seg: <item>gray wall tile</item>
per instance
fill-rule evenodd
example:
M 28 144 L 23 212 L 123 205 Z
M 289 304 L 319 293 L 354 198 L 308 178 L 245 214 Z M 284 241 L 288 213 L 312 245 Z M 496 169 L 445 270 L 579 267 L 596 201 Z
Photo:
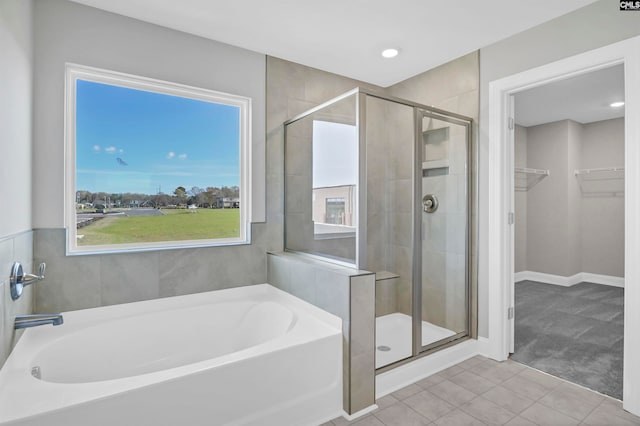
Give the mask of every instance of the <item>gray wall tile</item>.
M 0 368 L 8 356 L 11 345 L 8 339 L 8 332 L 6 325 L 8 318 L 7 312 L 8 308 L 7 304 L 10 299 L 7 298 L 8 290 L 5 288 L 7 284 L 3 281 L 0 281 Z
M 47 270 L 46 279 L 38 285 L 36 294 L 35 309 L 38 313 L 61 312 L 101 306 L 101 266 L 99 257 L 87 256 L 78 256 L 62 258 L 52 260 L 48 256 L 35 260 L 39 262 L 43 261 L 47 263 Z
M 12 266 L 15 261 L 25 261 L 23 260 L 14 258 L 14 239 L 9 237 L 8 239 L 0 240 L 0 271 L 4 271 L 0 276 L 0 282 L 8 281 L 9 277 L 9 272 Z
M 15 331 L 13 327 L 16 316 L 29 314 L 33 312 L 34 296 L 35 287 L 44 284 L 40 282 L 25 288 L 21 297 L 15 301 L 10 296 L 9 273 L 14 262 L 20 260 L 25 273 L 32 273 L 33 258 L 32 231 L 26 231 L 0 239 L 0 265 L 2 273 L 0 277 L 0 368 L 3 364 L 24 331 Z
M 159 298 L 159 265 L 157 252 L 148 252 L 135 256 L 130 256 L 126 254 L 114 254 L 101 257 L 100 262 L 100 301 L 102 305 L 109 305 Z
M 349 314 L 349 278 L 343 274 L 323 268 L 316 268 L 315 272 L 316 294 L 316 302 L 319 307 L 341 318 L 348 318 Z
M 254 223 L 252 230 L 255 244 L 249 245 L 113 254 L 104 254 L 65 256 L 65 229 L 34 230 L 34 243 L 37 262 L 47 261 L 47 278 L 36 294 L 36 311 L 43 312 L 74 310 L 119 303 L 124 303 L 246 285 L 263 283 L 267 281 L 266 252 L 272 241 L 282 237 L 278 228 L 272 231 L 268 225 Z
M 269 253 L 267 257 L 269 283 L 342 318 L 343 334 L 343 397 L 344 409 L 349 413 L 354 413 L 375 403 L 375 276 L 365 271 L 360 271 L 313 259 L 294 253 Z
M 193 267 L 193 265 L 201 265 L 205 263 L 201 257 L 205 256 L 206 252 L 199 250 L 173 250 L 158 252 L 157 257 L 158 258 L 159 278 L 158 293 L 160 297 L 168 297 L 193 293 L 203 292 L 211 289 L 211 283 L 213 268 L 205 267 Z

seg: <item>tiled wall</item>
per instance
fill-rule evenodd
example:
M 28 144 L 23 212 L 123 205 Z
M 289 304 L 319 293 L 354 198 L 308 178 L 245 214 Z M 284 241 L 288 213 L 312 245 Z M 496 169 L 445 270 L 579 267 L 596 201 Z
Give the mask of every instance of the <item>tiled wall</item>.
M 26 287 L 21 297 L 15 301 L 11 299 L 10 292 L 9 278 L 12 265 L 16 261 L 21 262 L 25 273 L 33 273 L 33 235 L 31 231 L 28 231 L 0 239 L 0 270 L 3 274 L 0 278 L 0 366 L 2 366 L 23 331 L 15 331 L 13 327 L 15 316 L 29 314 L 33 311 L 33 286 Z M 35 287 L 44 284 L 47 280 L 35 284 Z
M 313 259 L 293 253 L 270 253 L 267 260 L 268 270 L 268 282 L 273 285 L 323 309 L 341 318 L 343 322 L 343 405 L 346 412 L 352 414 L 366 408 L 375 403 L 375 275 L 367 271 L 360 271 Z
M 320 104 L 357 87 L 379 88 L 375 86 L 273 57 L 267 56 L 267 101 L 266 116 L 267 130 L 266 142 L 267 152 L 267 221 L 273 226 L 277 226 L 282 232 L 284 220 L 284 122 Z
M 464 56 L 404 81 L 388 88 L 386 93 L 423 104 L 460 114 L 473 119 L 472 135 L 470 143 L 471 159 L 467 169 L 472 178 L 469 187 L 472 202 L 470 208 L 471 218 L 470 241 L 471 256 L 469 262 L 471 285 L 471 319 L 476 318 L 477 303 L 472 303 L 477 300 L 477 258 L 476 254 L 477 238 L 476 222 L 478 201 L 476 190 L 478 148 L 477 150 L 479 107 L 479 55 L 477 51 Z M 423 313 L 433 312 L 435 317 L 424 317 L 425 320 L 442 320 L 444 324 L 449 321 L 459 325 L 460 293 L 447 293 L 449 287 L 446 283 L 447 267 L 450 273 L 459 273 L 462 267 L 459 250 L 458 252 L 430 264 L 428 259 L 423 260 L 423 269 L 428 274 L 440 275 L 439 285 L 431 288 L 423 288 Z M 441 223 L 436 231 L 440 232 L 443 240 L 454 237 L 460 227 L 452 222 L 448 227 L 446 223 Z M 475 337 L 476 325 L 472 319 L 471 335 Z M 397 291 L 407 294 L 406 290 L 399 286 Z M 459 189 L 448 193 L 462 193 Z M 462 217 L 457 212 L 458 224 Z M 433 250 L 428 254 L 439 256 Z M 426 242 L 429 236 L 425 235 Z
M 441 166 L 446 160 L 447 168 L 446 174 L 422 177 L 422 196 L 432 194 L 438 198 L 439 206 L 437 210 L 431 213 L 422 213 L 422 312 L 422 320 L 457 332 L 467 330 L 466 295 L 466 264 L 467 198 L 467 135 L 465 126 L 425 118 L 426 132 L 432 125 L 437 129 L 448 128 L 448 140 L 442 142 L 446 147 L 447 157 L 439 162 Z
M 356 105 L 357 95 L 354 94 L 332 104 L 315 113 L 309 115 L 286 126 L 285 167 L 285 183 L 287 187 L 285 203 L 286 237 L 286 247 L 291 250 L 296 250 L 326 255 L 343 259 L 348 262 L 355 263 L 356 243 L 356 237 L 328 238 L 315 238 L 315 231 L 313 219 L 313 210 L 314 206 L 312 190 L 313 172 L 313 156 L 314 148 L 319 141 L 314 139 L 314 121 L 319 120 L 352 125 L 356 125 Z M 354 138 L 350 143 L 357 144 L 358 140 L 354 131 Z M 357 164 L 353 164 L 353 168 L 357 168 Z
M 61 229 L 34 229 L 34 258 L 36 262 L 47 262 L 47 279 L 36 291 L 35 310 L 40 313 L 73 310 L 207 291 L 266 282 L 266 251 L 273 249 L 271 242 L 279 240 L 279 234 L 274 234 L 266 224 L 253 224 L 252 229 L 252 245 L 169 250 L 115 254 L 65 256 L 65 231 Z
M 385 271 L 390 272 L 394 278 L 383 279 L 376 282 L 376 316 L 399 312 L 411 315 L 412 305 L 412 254 L 413 192 L 414 112 L 412 107 L 373 97 L 367 96 L 366 105 L 366 127 L 367 149 L 366 153 L 367 173 L 367 256 L 365 268 L 378 273 Z

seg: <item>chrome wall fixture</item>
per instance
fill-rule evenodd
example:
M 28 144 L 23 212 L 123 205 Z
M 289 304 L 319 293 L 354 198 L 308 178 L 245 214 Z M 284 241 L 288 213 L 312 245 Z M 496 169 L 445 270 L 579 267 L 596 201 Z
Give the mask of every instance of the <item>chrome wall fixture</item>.
M 436 196 L 432 194 L 428 194 L 423 197 L 422 201 L 423 205 L 423 211 L 427 213 L 432 213 L 436 211 L 437 210 L 439 205 L 438 200 Z
M 44 262 L 39 265 L 38 275 L 24 273 L 23 268 L 20 262 L 15 262 L 11 268 L 10 279 L 10 292 L 13 300 L 17 300 L 22 294 L 25 287 L 39 281 L 43 280 L 46 268 L 46 264 Z

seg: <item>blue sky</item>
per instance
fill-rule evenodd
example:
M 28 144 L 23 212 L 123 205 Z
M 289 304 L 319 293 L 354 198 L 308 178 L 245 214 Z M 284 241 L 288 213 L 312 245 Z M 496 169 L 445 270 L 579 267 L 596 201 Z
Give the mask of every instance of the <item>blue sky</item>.
M 239 185 L 239 108 L 215 103 L 78 80 L 76 90 L 76 189 L 94 192 L 156 194 L 159 188 L 165 193 L 172 193 L 176 187 L 183 186 L 188 190 L 195 186 L 202 187 Z

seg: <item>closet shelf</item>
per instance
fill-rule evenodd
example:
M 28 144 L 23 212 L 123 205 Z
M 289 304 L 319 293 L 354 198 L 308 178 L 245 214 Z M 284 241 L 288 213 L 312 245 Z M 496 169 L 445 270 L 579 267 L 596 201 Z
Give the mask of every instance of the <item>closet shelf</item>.
M 590 196 L 616 196 L 624 194 L 624 167 L 606 167 L 602 168 L 576 169 L 574 173 L 578 181 L 582 194 Z
M 546 177 L 550 175 L 550 171 L 548 169 L 520 168 L 516 167 L 514 170 L 515 174 L 514 185 L 516 191 L 527 191 L 530 189 Z
M 575 170 L 575 176 L 582 175 L 592 175 L 596 176 L 605 173 L 609 173 L 622 172 L 622 176 L 619 178 L 624 178 L 624 167 L 608 167 L 604 168 L 599 168 L 579 169 Z

